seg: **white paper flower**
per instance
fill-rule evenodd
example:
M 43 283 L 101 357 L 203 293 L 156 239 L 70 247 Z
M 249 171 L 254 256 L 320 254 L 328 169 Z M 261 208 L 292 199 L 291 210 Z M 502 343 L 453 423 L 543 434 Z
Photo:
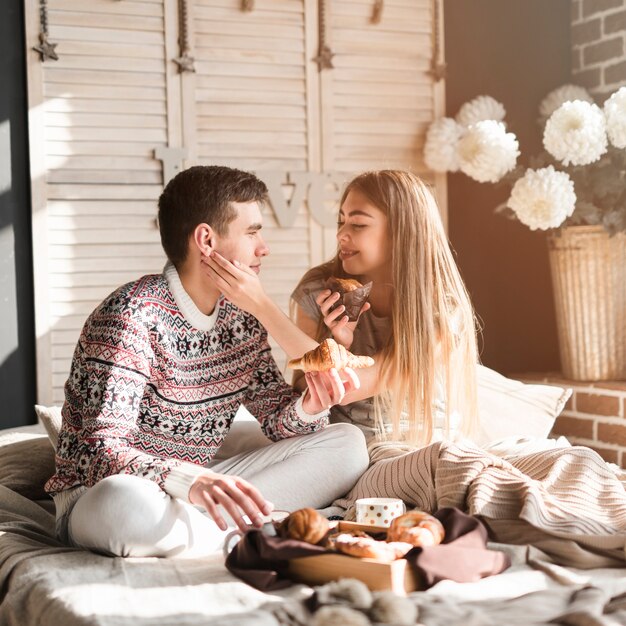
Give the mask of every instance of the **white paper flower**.
M 593 98 L 586 89 L 580 86 L 570 84 L 566 84 L 553 90 L 544 98 L 539 107 L 539 111 L 541 116 L 546 119 L 564 103 L 570 101 L 578 100 L 590 103 L 594 102 Z
M 604 116 L 601 109 L 597 105 L 581 101 L 563 103 L 551 116 L 548 120 L 544 131 L 543 142 L 545 148 L 552 156 L 566 165 L 585 165 L 595 162 L 606 152 L 607 146 L 606 125 Z
M 455 118 L 458 123 L 467 127 L 484 120 L 491 120 L 502 121 L 506 114 L 504 106 L 499 102 L 490 96 L 485 95 L 481 95 L 462 105 Z
M 528 169 L 522 178 L 518 179 L 513 187 L 507 204 L 515 213 L 519 220 L 533 230 L 539 229 L 544 230 L 560 226 L 574 211 L 576 200 L 574 185 L 568 174 L 564 172 L 556 171 L 552 165 L 538 170 Z
M 514 133 L 507 133 L 503 123 L 493 120 L 485 120 L 472 125 L 458 143 L 458 150 L 459 168 L 463 173 L 480 182 L 497 182 L 508 172 L 514 168 L 519 154 L 519 145 Z
M 613 94 L 604 104 L 604 111 L 608 138 L 614 146 L 621 149 L 626 148 L 626 87 L 622 87 Z
M 433 122 L 428 129 L 424 149 L 424 160 L 427 167 L 432 170 L 438 172 L 444 172 L 448 171 L 453 172 L 458 171 L 459 167 L 457 153 L 457 145 L 465 129 L 457 123 L 451 118 L 442 118 Z

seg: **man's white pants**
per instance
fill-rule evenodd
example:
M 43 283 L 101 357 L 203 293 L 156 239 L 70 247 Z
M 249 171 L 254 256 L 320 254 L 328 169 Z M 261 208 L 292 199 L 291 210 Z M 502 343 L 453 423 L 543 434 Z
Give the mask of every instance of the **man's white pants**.
M 132 475 L 120 474 L 105 479 L 83 492 L 62 521 L 71 545 L 117 556 L 197 557 L 209 554 L 222 547 L 225 535 L 203 509 L 171 497 L 152 481 Z M 369 461 L 364 437 L 359 429 L 349 424 L 336 424 L 309 435 L 295 437 L 273 443 L 261 436 L 249 436 L 250 428 L 245 422 L 238 427 L 249 432 L 242 435 L 246 445 L 255 447 L 226 458 L 221 454 L 206 467 L 221 474 L 237 475 L 253 484 L 276 509 L 291 511 L 304 507 L 323 508 L 350 490 L 367 467 Z M 228 438 L 231 442 L 237 435 L 236 422 Z

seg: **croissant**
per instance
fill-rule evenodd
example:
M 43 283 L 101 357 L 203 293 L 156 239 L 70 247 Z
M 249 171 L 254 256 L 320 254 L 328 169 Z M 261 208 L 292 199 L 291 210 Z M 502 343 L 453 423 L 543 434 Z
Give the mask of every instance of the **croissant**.
M 294 539 L 313 544 L 319 543 L 326 535 L 329 529 L 329 524 L 328 520 L 312 508 L 304 508 L 293 512 L 278 525 L 277 532 L 280 537 Z
M 293 369 L 300 369 L 305 372 L 318 371 L 327 371 L 333 368 L 340 369 L 345 369 L 346 367 L 357 368 L 371 367 L 374 363 L 374 359 L 368 356 L 361 356 L 355 355 L 350 352 L 343 346 L 335 342 L 331 337 L 323 341 L 313 350 L 306 353 L 299 359 L 294 359 L 289 361 L 288 366 Z
M 439 520 L 433 516 L 423 511 L 414 510 L 406 513 L 392 520 L 387 536 L 387 541 L 402 542 L 406 542 L 419 547 L 423 547 L 437 545 L 442 542 L 445 536 L 445 531 L 443 526 Z

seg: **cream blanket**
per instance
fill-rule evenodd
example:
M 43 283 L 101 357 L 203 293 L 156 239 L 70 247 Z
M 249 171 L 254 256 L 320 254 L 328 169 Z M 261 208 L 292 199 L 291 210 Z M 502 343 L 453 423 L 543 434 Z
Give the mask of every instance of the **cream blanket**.
M 392 443 L 375 444 L 370 451 L 371 465 L 345 499 L 336 502 L 347 509 L 347 519 L 354 519 L 354 500 L 363 497 L 397 497 L 414 506 L 431 512 L 443 507 L 456 507 L 470 514 L 481 517 L 489 527 L 495 540 L 507 543 L 531 543 L 557 558 L 563 564 L 581 568 L 619 566 L 624 567 L 626 538 L 626 472 L 608 464 L 594 451 L 585 447 L 564 447 L 522 454 L 518 452 L 505 458 L 491 454 L 470 443 L 438 442 L 419 449 Z

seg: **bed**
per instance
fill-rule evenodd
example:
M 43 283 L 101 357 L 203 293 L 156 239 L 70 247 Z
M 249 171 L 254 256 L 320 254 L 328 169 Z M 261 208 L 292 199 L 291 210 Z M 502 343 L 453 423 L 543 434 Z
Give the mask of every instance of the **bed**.
M 311 613 L 312 602 L 307 602 L 316 591 L 305 585 L 294 585 L 276 592 L 264 593 L 247 585 L 227 572 L 221 552 L 205 559 L 111 558 L 62 546 L 54 536 L 54 505 L 42 488 L 53 467 L 53 447 L 40 425 L 0 433 L 0 624 L 8 626 L 121 626 L 227 624 L 245 626 L 325 624 L 321 612 Z M 508 553 L 513 565 L 501 574 L 470 583 L 441 582 L 428 590 L 410 594 L 409 601 L 418 608 L 418 624 L 430 625 L 546 624 L 550 623 L 608 625 L 626 624 L 626 563 L 623 559 L 602 557 L 597 563 L 612 565 L 583 569 L 559 565 L 558 550 L 540 550 L 541 543 L 529 532 L 527 544 L 520 535 L 510 543 L 494 543 L 489 546 Z M 367 613 L 361 612 L 364 624 L 373 623 Z M 525 445 L 535 445 L 527 437 Z

